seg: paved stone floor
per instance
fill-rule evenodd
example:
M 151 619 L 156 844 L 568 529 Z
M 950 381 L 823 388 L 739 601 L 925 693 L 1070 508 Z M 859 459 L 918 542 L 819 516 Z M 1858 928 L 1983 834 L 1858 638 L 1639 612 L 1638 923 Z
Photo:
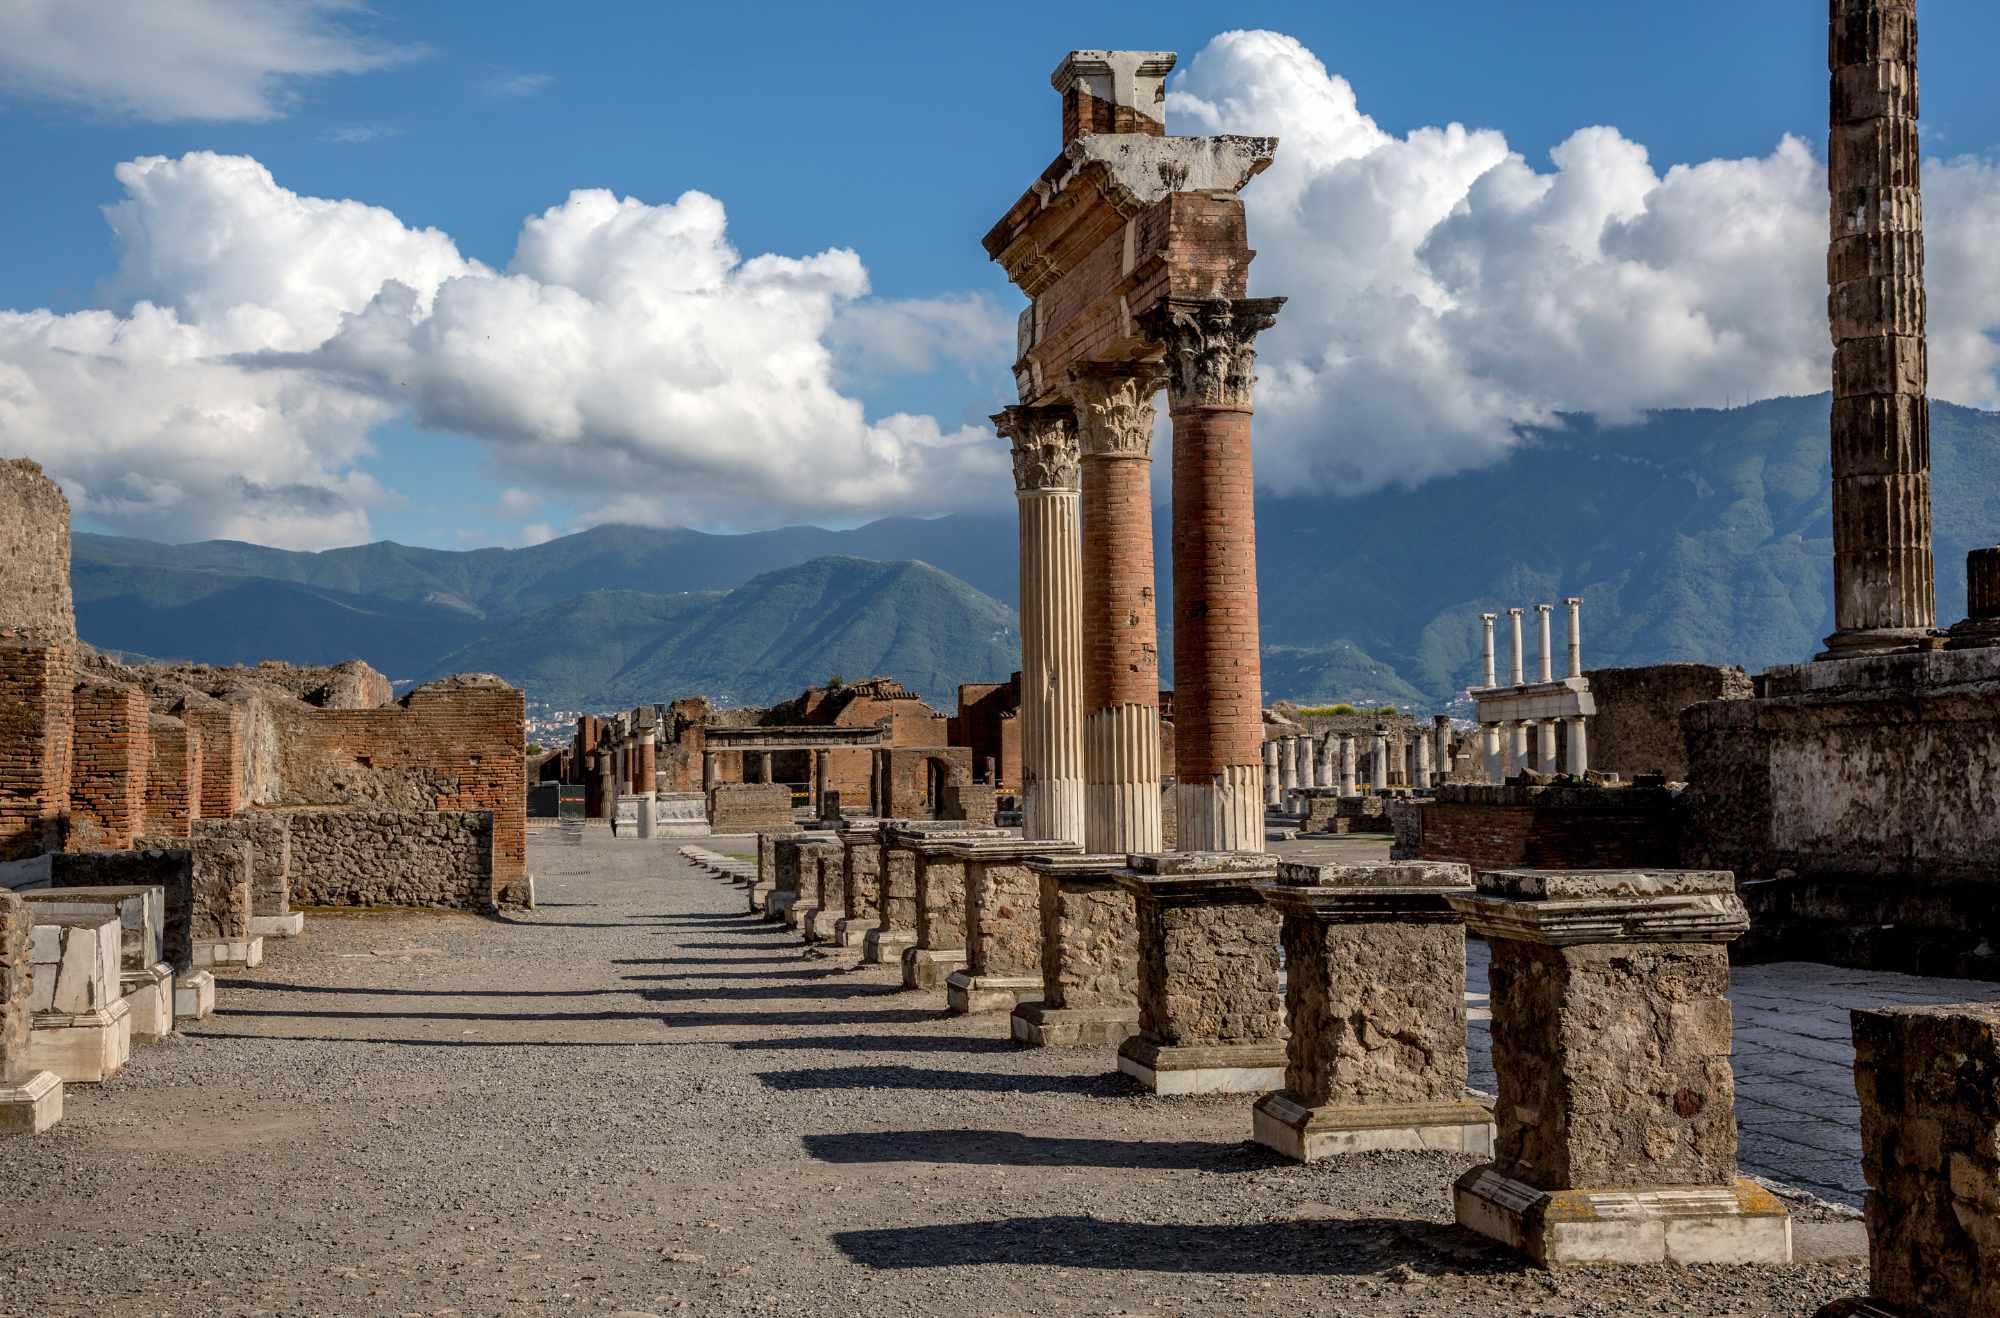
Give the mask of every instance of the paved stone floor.
M 1045 1314 L 1446 1315 L 1810 1315 L 1825 1301 L 1867 1288 L 1854 1225 L 1807 1206 L 1795 1217 L 1803 1258 L 1786 1269 L 1643 1268 L 1544 1273 L 1450 1225 L 1449 1185 L 1473 1160 L 1440 1154 L 1379 1154 L 1301 1168 L 1248 1143 L 1248 1098 L 1155 1099 L 1112 1070 L 1105 1050 L 1023 1050 L 1009 1043 L 1004 1018 L 947 1016 L 941 994 L 904 992 L 897 972 L 814 950 L 743 911 L 743 893 L 679 862 L 672 846 L 589 834 L 576 847 L 544 834 L 530 842 L 543 908 L 499 919 L 436 913 L 313 915 L 301 940 L 271 944 L 262 968 L 222 976 L 220 1012 L 179 1039 L 140 1049 L 113 1083 L 72 1090 L 64 1124 L 40 1139 L 0 1141 L 0 1315 L 519 1314 L 1041 1315 Z M 1830 1030 L 1776 1020 L 1779 1007 L 1806 1016 L 1781 979 L 1768 1022 L 1787 1055 L 1838 1064 L 1801 1041 Z

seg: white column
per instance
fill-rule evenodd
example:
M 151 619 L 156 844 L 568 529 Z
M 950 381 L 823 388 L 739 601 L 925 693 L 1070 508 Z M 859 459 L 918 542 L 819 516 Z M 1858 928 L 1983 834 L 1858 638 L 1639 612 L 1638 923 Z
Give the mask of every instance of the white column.
M 1582 716 L 1572 716 L 1568 722 L 1568 748 L 1569 760 L 1568 773 L 1580 777 L 1588 772 L 1589 764 L 1586 725 L 1586 719 Z
M 996 424 L 1012 441 L 1020 527 L 1020 612 L 1022 639 L 1021 717 L 1024 838 L 1084 842 L 1086 798 L 1082 728 L 1081 555 L 1079 516 L 1078 444 L 1073 415 L 1067 407 L 1013 407 L 996 417 Z
M 1484 688 L 1491 688 L 1497 685 L 1495 642 L 1494 627 L 1497 615 L 1489 612 L 1480 614 L 1483 632 Z
M 1558 771 L 1557 756 L 1556 720 L 1552 719 L 1543 719 L 1536 722 L 1538 738 L 1537 755 L 1537 766 L 1543 773 L 1554 773 Z
M 1519 686 L 1525 684 L 1524 665 L 1523 622 L 1524 609 L 1517 607 L 1507 609 L 1510 621 L 1512 643 L 1511 674 L 1512 685 Z
M 1529 741 L 1528 724 L 1523 720 L 1515 720 L 1508 723 L 1509 763 L 1509 772 L 1510 776 L 1527 766 Z
M 1553 681 L 1552 662 L 1552 605 L 1544 603 L 1535 606 L 1538 616 L 1540 635 L 1540 682 L 1547 683 Z
M 1371 785 L 1375 791 L 1379 792 L 1389 787 L 1388 760 L 1388 740 L 1386 727 L 1378 725 L 1373 734 L 1371 749 Z
M 1435 773 L 1439 779 L 1448 777 L 1454 767 L 1450 739 L 1451 735 L 1449 721 L 1443 716 L 1438 716 L 1434 724 L 1435 752 Z
M 1413 738 L 1414 750 L 1414 772 L 1411 785 L 1420 790 L 1429 790 L 1433 784 L 1430 738 L 1419 735 Z
M 1267 809 L 1276 808 L 1281 805 L 1282 788 L 1279 767 L 1279 742 L 1274 739 L 1267 739 L 1263 745 L 1263 756 L 1265 768 L 1265 802 Z
M 1353 796 L 1357 794 L 1357 743 L 1354 734 L 1342 734 L 1339 741 L 1340 773 L 1340 789 L 1343 796 Z
M 1288 735 L 1281 740 L 1279 756 L 1281 785 L 1284 793 L 1288 794 L 1298 787 L 1297 766 L 1297 737 Z
M 1316 746 L 1313 737 L 1308 733 L 1300 738 L 1299 763 L 1300 785 L 1302 789 L 1316 788 L 1319 784 L 1317 770 Z
M 1582 676 L 1580 645 L 1580 597 L 1566 597 L 1564 601 L 1568 609 L 1568 664 L 1570 677 L 1578 677 Z
M 1483 724 L 1481 729 L 1483 756 L 1488 781 L 1496 786 L 1505 780 L 1505 767 L 1503 755 L 1503 741 L 1500 724 Z

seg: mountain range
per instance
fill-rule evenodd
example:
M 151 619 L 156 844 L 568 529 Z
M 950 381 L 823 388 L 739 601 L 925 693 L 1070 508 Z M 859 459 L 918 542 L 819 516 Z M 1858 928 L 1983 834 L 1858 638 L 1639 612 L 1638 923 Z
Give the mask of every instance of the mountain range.
M 467 670 L 496 671 L 556 707 L 610 707 L 703 692 L 728 703 L 768 703 L 833 675 L 890 674 L 948 708 L 957 682 L 1001 679 L 1018 664 L 1014 518 L 1008 513 L 890 519 L 843 531 L 796 527 L 738 535 L 607 525 L 528 548 L 445 551 L 382 543 L 308 554 L 224 541 L 173 546 L 80 532 L 73 537 L 73 578 L 81 633 L 100 648 L 219 663 L 278 658 L 313 664 L 360 656 L 399 680 Z M 1526 432 L 1504 462 L 1422 484 L 1352 496 L 1259 494 L 1260 607 L 1268 697 L 1441 707 L 1478 677 L 1478 612 L 1581 595 L 1586 666 L 1693 660 L 1759 667 L 1807 658 L 1832 626 L 1827 397 L 1773 399 L 1737 409 L 1661 411 L 1620 427 L 1580 418 Z M 1963 616 L 1965 550 L 2000 540 L 2000 414 L 1932 404 L 1933 498 L 1940 623 Z M 1158 509 L 1159 599 L 1172 600 L 1166 507 Z M 1162 670 L 1171 672 L 1170 608 L 1162 606 Z

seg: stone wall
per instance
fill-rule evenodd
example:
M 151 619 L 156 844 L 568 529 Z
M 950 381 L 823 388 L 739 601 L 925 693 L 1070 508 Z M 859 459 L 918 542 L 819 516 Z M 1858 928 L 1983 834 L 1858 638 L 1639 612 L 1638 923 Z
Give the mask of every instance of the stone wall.
M 1682 865 L 1734 871 L 1752 915 L 1752 932 L 1734 949 L 1744 960 L 1809 959 L 1922 974 L 2000 979 L 2000 808 L 2000 648 L 1821 662 L 1773 671 L 1764 680 L 1767 696 L 1695 705 L 1681 714 L 1690 762 Z
M 436 907 L 483 910 L 494 904 L 496 849 L 493 815 L 484 810 L 461 810 L 301 809 L 284 811 L 290 838 L 291 902 L 298 907 Z
M 68 802 L 71 767 L 75 641 L 13 628 L 0 628 L 0 862 L 60 849 Z
M 191 855 L 192 887 L 189 913 L 191 936 L 195 942 L 240 942 L 250 938 L 252 859 L 249 844 L 224 832 L 182 839 L 144 839 L 138 844 L 144 849 L 170 852 L 183 849 Z M 169 922 L 173 920 L 170 897 Z
M 1478 871 L 1521 867 L 1574 869 L 1675 866 L 1680 863 L 1678 793 L 1664 788 L 1614 787 L 1561 784 L 1546 786 L 1442 786 L 1424 810 L 1419 859 L 1457 861 Z
M 77 633 L 70 586 L 70 508 L 60 488 L 31 459 L 0 460 L 0 626 L 20 627 L 73 641 Z
M 1688 762 L 1679 714 L 1688 707 L 1705 701 L 1746 699 L 1753 694 L 1753 682 L 1742 668 L 1688 663 L 1673 663 L 1639 667 L 1594 669 L 1586 673 L 1598 711 L 1587 727 L 1590 768 L 1631 777 L 1641 773 L 1661 773 L 1670 781 L 1688 781 Z
M 146 782 L 146 814 L 144 832 L 152 837 L 187 837 L 199 812 L 199 787 L 201 775 L 200 740 L 178 719 L 156 713 L 149 715 L 149 761 Z
M 892 747 L 876 751 L 880 779 L 870 813 L 883 818 L 928 820 L 938 818 L 939 803 L 933 796 L 933 779 L 940 779 L 942 784 L 969 784 L 973 781 L 971 748 L 935 745 L 915 747 Z
M 937 811 L 938 819 L 950 821 L 963 821 L 983 827 L 993 827 L 997 805 L 996 791 L 991 785 L 970 783 L 952 783 L 944 786 Z
M 78 851 L 123 850 L 147 828 L 147 780 L 151 762 L 150 715 L 144 695 L 135 686 L 87 677 L 73 691 L 73 748 L 66 849 Z
M 745 833 L 792 826 L 793 820 L 791 789 L 783 784 L 722 783 L 711 789 L 709 800 L 710 827 L 713 833 Z

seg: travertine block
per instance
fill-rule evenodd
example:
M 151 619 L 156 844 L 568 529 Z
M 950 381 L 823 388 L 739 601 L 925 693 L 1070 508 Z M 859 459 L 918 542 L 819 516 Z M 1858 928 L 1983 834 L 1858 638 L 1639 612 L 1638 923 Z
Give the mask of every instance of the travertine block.
M 1780 1201 L 1737 1176 L 1726 944 L 1747 929 L 1748 919 L 1728 872 L 1498 870 L 1479 874 L 1477 893 L 1447 897 L 1492 948 L 1489 976 L 1494 1067 L 1498 1084 L 1496 1161 L 1465 1174 L 1455 1188 L 1458 1221 L 1549 1264 L 1601 1262 L 1781 1262 L 1790 1260 L 1790 1222 Z
M 1289 1034 L 1284 1088 L 1261 1098 L 1253 1109 L 1253 1139 L 1290 1157 L 1309 1162 L 1339 1153 L 1386 1148 L 1437 1148 L 1491 1154 L 1492 1114 L 1467 1091 L 1464 928 L 1445 895 L 1472 891 L 1471 869 L 1451 863 L 1407 862 L 1360 866 L 1284 863 L 1277 881 L 1257 888 L 1283 919 Z

